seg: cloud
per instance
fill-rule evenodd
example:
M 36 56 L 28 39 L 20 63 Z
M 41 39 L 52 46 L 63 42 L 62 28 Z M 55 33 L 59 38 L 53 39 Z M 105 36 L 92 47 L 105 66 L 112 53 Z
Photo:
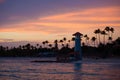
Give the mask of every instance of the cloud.
M 71 12 L 63 14 L 56 15 L 44 17 L 42 18 L 40 18 L 40 20 L 52 22 L 53 20 L 53 22 L 56 21 L 62 22 L 66 21 L 70 22 L 68 21 L 94 21 L 92 22 L 97 21 L 114 21 L 114 20 L 118 21 L 119 20 L 120 22 L 120 18 L 118 17 L 120 17 L 119 12 L 120 12 L 119 7 L 108 7 L 106 8 L 96 8 L 83 10 L 81 11 Z
M 100 27 L 109 25 L 110 26 L 120 26 L 120 15 L 118 13 L 120 12 L 119 7 L 107 7 L 103 8 L 99 8 L 87 9 L 79 11 L 79 10 L 74 12 L 70 12 L 59 14 L 51 15 L 44 17 L 38 17 L 38 19 L 29 21 L 26 21 L 19 23 L 12 24 L 8 25 L 0 26 L 0 31 L 3 32 L 17 32 L 22 33 L 20 32 L 29 33 L 35 33 L 48 34 L 65 33 L 71 33 L 77 31 L 84 31 L 84 33 L 87 29 L 96 28 L 98 26 Z M 18 18 L 20 17 L 15 17 L 15 19 Z

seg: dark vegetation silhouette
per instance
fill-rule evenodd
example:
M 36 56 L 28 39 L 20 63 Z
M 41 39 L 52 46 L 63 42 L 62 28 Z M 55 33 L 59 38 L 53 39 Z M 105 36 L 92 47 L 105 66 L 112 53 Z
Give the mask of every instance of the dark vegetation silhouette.
M 64 39 L 59 40 L 55 40 L 53 41 L 55 42 L 51 43 L 47 40 L 42 42 L 42 44 L 37 44 L 34 46 L 29 43 L 25 45 L 19 45 L 19 47 L 12 47 L 12 48 L 0 46 L 0 56 L 3 57 L 56 57 L 58 60 L 59 62 L 59 56 L 61 56 L 67 60 L 68 56 L 74 56 L 74 54 L 68 54 L 74 52 L 74 47 L 71 48 L 70 46 L 74 43 L 75 39 L 74 37 L 69 40 L 68 41 L 66 37 L 62 38 Z M 118 57 L 120 57 L 120 37 L 119 37 L 115 40 L 113 42 L 113 38 L 114 28 L 106 26 L 104 30 L 96 29 L 94 32 L 95 36 L 94 36 L 91 38 L 89 38 L 87 34 L 83 35 L 82 39 L 84 38 L 85 40 L 85 42 L 82 41 L 82 49 L 83 57 L 85 57 L 89 58 L 89 57 L 97 59 L 100 58 Z M 59 50 L 58 45 L 61 45 L 61 47 Z M 60 59 L 62 59 L 61 57 Z

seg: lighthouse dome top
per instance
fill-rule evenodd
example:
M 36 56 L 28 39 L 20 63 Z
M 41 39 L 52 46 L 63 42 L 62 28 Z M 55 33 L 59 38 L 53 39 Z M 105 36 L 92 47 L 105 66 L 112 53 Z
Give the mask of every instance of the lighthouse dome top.
M 77 32 L 72 35 L 74 36 L 82 36 L 84 34 L 79 33 L 81 32 Z

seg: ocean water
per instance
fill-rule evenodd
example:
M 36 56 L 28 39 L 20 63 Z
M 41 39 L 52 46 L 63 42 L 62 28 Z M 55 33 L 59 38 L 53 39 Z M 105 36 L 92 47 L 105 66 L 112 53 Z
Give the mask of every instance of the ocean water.
M 46 58 L 14 58 L 10 57 L 12 58 L 7 57 L 7 58 L 2 57 L 1 59 L 0 57 L 0 80 L 120 80 L 120 59 L 116 60 L 113 59 L 101 60 L 86 59 L 81 62 L 61 63 L 40 63 L 32 62 L 30 61 L 39 60 L 46 60 Z M 51 60 L 53 60 L 52 58 Z

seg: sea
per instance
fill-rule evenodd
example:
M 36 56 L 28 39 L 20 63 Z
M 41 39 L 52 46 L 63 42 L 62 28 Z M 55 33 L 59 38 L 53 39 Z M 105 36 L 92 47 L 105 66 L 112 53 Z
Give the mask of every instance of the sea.
M 120 80 L 120 59 L 90 59 L 86 58 L 81 61 L 75 62 L 64 63 L 48 62 L 33 62 L 31 61 L 40 60 L 55 60 L 55 58 L 42 58 L 36 57 L 38 58 L 32 57 L 0 57 L 0 80 Z

